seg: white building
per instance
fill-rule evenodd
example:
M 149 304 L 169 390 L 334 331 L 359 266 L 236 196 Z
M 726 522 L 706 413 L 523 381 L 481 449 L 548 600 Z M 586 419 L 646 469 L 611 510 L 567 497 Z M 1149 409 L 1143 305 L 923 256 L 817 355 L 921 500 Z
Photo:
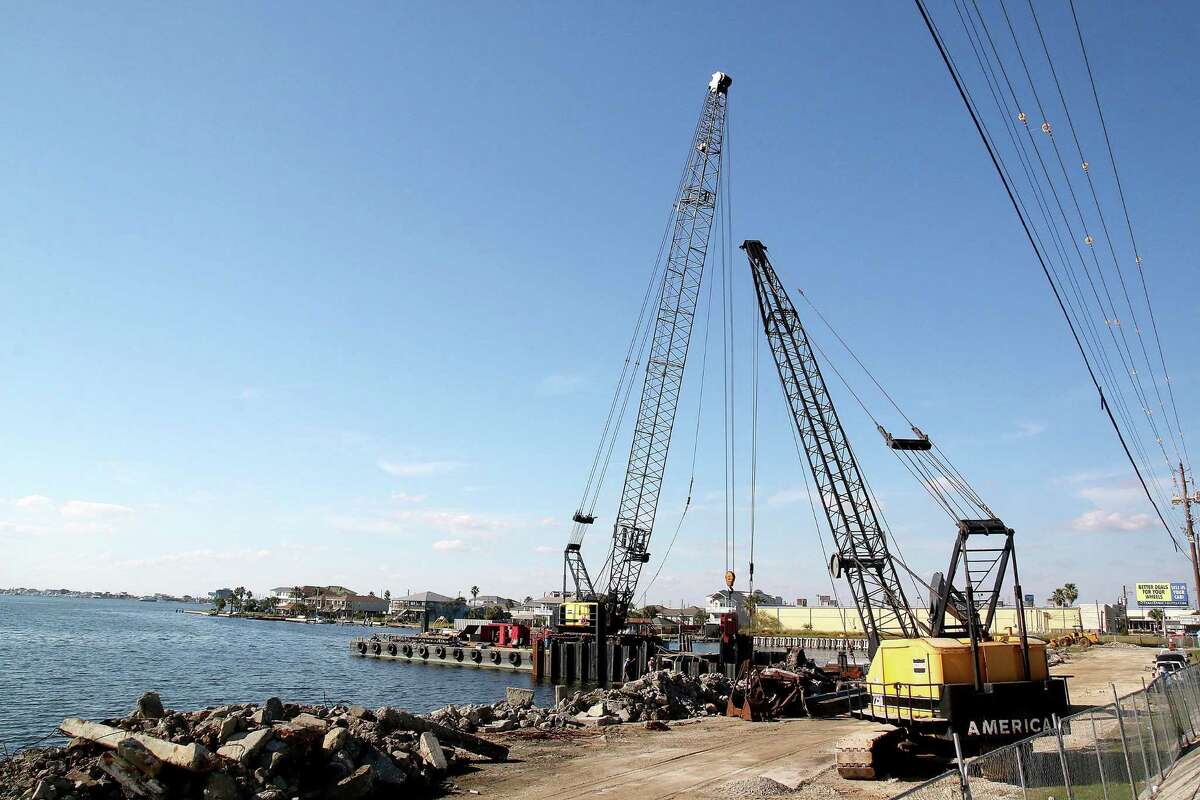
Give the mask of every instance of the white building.
M 746 593 L 734 590 L 724 589 L 707 596 L 705 610 L 708 615 L 708 624 L 719 624 L 721 614 L 730 613 L 736 610 L 739 615 L 739 625 L 749 624 L 749 615 L 746 608 Z M 770 595 L 756 588 L 753 593 L 754 602 L 757 608 L 766 607 L 785 606 L 782 596 Z
M 497 606 L 508 609 L 518 604 L 513 599 L 492 595 L 479 595 L 479 596 L 468 599 L 466 604 L 470 608 L 484 608 Z
M 563 603 L 573 599 L 573 594 L 553 591 L 542 597 L 526 603 L 515 604 L 511 610 L 511 615 L 514 621 L 523 622 L 532 626 L 549 626 L 553 621 L 558 609 Z

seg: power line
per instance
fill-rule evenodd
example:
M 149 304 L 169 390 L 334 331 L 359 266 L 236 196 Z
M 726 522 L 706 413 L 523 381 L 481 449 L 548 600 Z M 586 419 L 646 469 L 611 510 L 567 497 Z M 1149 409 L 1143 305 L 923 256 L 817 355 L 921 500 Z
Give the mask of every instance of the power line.
M 1163 373 L 1163 378 L 1167 388 L 1184 457 L 1190 470 L 1190 459 L 1187 454 L 1186 439 L 1181 425 L 1159 333 L 1144 274 L 1143 263 L 1134 233 L 1128 206 L 1120 178 L 1112 145 L 1090 62 L 1075 7 L 1075 0 L 1069 0 L 1072 17 L 1083 60 L 1085 65 L 1113 174 L 1135 258 L 1135 262 L 1140 280 Z
M 1179 545 L 1174 533 L 1168 525 L 1152 495 L 1139 467 L 1107 402 L 1094 370 L 1081 341 L 1075 325 L 1052 278 L 1045 259 L 1037 245 L 1021 207 L 1002 167 L 998 155 L 984 130 L 983 126 L 959 74 L 952 62 L 944 43 L 931 18 L 923 0 L 913 0 L 930 34 L 981 139 L 1031 246 L 1067 323 L 1092 382 L 1098 393 L 1101 404 L 1146 495 L 1159 519 L 1178 551 Z

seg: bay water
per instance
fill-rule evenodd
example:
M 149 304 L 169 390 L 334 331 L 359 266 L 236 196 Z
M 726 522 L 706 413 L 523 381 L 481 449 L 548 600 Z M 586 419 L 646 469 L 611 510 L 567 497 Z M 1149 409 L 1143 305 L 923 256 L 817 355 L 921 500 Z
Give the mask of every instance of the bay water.
M 348 625 L 312 625 L 183 614 L 203 607 L 164 602 L 0 595 L 0 755 L 37 744 L 65 744 L 54 728 L 68 715 L 96 720 L 127 714 L 144 691 L 158 691 L 168 709 L 189 710 L 232 703 L 261 702 L 274 695 L 289 703 L 356 703 L 372 708 L 389 704 L 421 714 L 447 704 L 494 702 L 503 699 L 505 686 L 533 687 L 538 704 L 552 704 L 553 686 L 533 683 L 527 675 L 444 666 L 408 664 L 351 656 L 349 641 L 357 635 L 380 630 Z

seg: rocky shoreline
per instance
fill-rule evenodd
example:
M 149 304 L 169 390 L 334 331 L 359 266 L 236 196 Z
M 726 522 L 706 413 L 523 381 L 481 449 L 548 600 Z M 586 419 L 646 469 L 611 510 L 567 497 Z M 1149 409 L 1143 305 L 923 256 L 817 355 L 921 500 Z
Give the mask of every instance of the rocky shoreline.
M 94 723 L 68 717 L 58 728 L 70 741 L 66 746 L 25 750 L 0 762 L 0 800 L 117 800 L 121 798 L 149 798 L 153 800 L 299 800 L 440 796 L 455 791 L 451 779 L 475 760 L 506 760 L 505 735 L 523 730 L 564 731 L 640 722 L 652 729 L 666 729 L 668 721 L 720 714 L 730 691 L 726 677 L 708 674 L 697 679 L 661 670 L 616 688 L 573 692 L 550 708 L 536 707 L 531 690 L 513 689 L 498 703 L 448 706 L 422 717 L 391 707 L 297 705 L 271 698 L 262 704 L 236 704 L 194 711 L 167 710 L 156 693 L 146 693 L 129 716 Z

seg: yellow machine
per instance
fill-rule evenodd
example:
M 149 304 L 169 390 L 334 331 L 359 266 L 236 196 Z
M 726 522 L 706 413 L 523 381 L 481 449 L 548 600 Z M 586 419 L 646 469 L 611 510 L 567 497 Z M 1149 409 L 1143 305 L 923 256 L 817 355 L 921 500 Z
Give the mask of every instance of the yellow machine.
M 559 608 L 559 618 L 555 627 L 559 631 L 594 632 L 599 612 L 597 602 L 570 601 L 562 604 Z
M 1044 730 L 1052 716 L 1069 709 L 1065 680 L 1048 675 L 1045 642 L 1028 638 L 1012 530 L 997 517 L 944 453 L 906 417 L 914 437 L 895 437 L 876 421 L 885 443 L 954 522 L 959 530 L 947 571 L 926 583 L 930 605 L 926 623 L 915 612 L 900 578 L 899 566 L 916 577 L 891 551 L 887 535 L 823 377 L 821 367 L 798 314 L 761 241 L 748 239 L 742 246 L 749 260 L 763 327 L 792 417 L 799 447 L 809 465 L 835 547 L 829 566 L 832 578 L 845 578 L 864 629 L 872 659 L 857 715 L 889 725 L 855 734 L 838 744 L 838 773 L 851 778 L 877 778 L 885 743 L 905 737 L 913 744 L 953 740 L 962 751 L 977 751 Z M 996 612 L 1009 577 L 1017 614 L 1017 636 L 992 636 Z
M 864 682 L 870 698 L 861 715 L 906 727 L 929 723 L 931 733 L 940 733 L 952 720 L 960 734 L 968 738 L 1005 736 L 1039 732 L 1052 710 L 1064 710 L 1065 703 L 1053 702 L 1056 686 L 1065 690 L 1065 684 L 1049 682 L 1045 642 L 1028 639 L 1029 679 L 1025 677 L 1025 652 L 1020 641 L 978 641 L 978 655 L 973 668 L 971 640 L 950 638 L 882 640 Z M 976 667 L 983 698 L 976 696 Z M 992 713 L 1002 708 L 1004 713 L 1000 717 Z

